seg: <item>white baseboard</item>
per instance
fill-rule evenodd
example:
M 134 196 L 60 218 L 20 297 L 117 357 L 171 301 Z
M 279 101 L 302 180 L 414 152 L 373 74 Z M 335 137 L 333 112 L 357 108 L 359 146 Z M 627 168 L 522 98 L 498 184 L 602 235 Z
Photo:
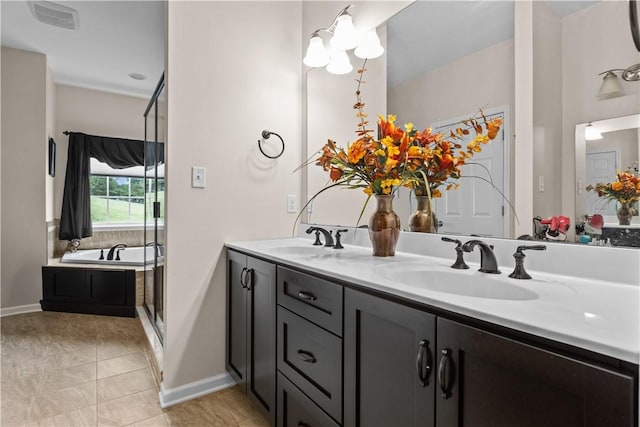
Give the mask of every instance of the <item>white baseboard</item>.
M 159 398 L 161 408 L 165 408 L 208 394 L 234 386 L 236 384 L 232 377 L 227 373 L 223 373 L 218 375 L 194 382 L 170 389 L 165 389 L 163 382 L 160 387 Z
M 25 305 L 10 307 L 0 308 L 0 317 L 2 317 L 20 314 L 35 312 L 41 311 L 41 306 L 38 302 L 38 304 L 33 304 Z

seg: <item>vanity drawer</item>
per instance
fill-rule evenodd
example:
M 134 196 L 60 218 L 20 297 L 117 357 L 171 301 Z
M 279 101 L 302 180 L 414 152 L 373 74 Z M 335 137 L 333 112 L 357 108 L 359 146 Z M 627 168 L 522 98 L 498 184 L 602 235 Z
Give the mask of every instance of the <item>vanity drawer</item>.
M 337 421 L 341 422 L 342 410 L 342 339 L 328 332 L 282 307 L 278 307 L 277 314 L 277 368 L 315 402 Z
M 277 303 L 337 335 L 342 336 L 343 287 L 325 280 L 279 266 L 277 273 Z
M 276 425 L 279 427 L 301 427 L 305 426 L 314 427 L 339 427 L 339 425 L 306 396 L 292 383 L 282 374 L 278 373 L 277 387 L 278 417 Z

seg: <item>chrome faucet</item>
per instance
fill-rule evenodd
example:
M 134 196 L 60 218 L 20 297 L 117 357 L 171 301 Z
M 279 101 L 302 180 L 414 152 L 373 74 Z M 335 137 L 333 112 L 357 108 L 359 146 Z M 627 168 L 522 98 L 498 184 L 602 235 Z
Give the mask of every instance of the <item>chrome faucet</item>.
M 110 248 L 106 258 L 106 260 L 113 260 L 114 258 L 114 252 L 119 248 L 125 248 L 128 246 L 127 245 L 123 243 L 119 243 L 114 245 Z
M 476 246 L 480 247 L 481 268 L 478 270 L 485 273 L 496 274 L 500 274 L 501 272 L 498 268 L 498 264 L 493 251 L 493 247 L 480 240 L 470 240 L 463 244 L 462 249 L 466 252 L 471 253 Z
M 325 243 L 324 246 L 327 247 L 333 247 L 334 245 L 333 237 L 332 236 L 332 232 L 320 227 L 309 227 L 306 231 L 307 234 L 310 234 L 315 231 L 316 233 L 316 241 L 313 245 L 321 245 L 321 243 L 319 239 L 319 234 L 317 233 L 321 233 L 323 234 L 325 239 Z
M 147 242 L 145 245 L 145 247 L 154 246 L 156 250 L 156 256 L 159 257 L 163 256 L 164 254 L 164 245 L 160 243 L 151 241 L 152 242 Z

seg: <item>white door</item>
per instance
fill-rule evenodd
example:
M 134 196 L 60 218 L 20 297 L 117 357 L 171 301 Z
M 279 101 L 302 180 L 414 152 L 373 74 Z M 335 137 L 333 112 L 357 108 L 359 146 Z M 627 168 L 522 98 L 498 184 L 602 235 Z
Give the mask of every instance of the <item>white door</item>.
M 505 183 L 508 182 L 508 171 L 504 161 L 506 157 L 505 126 L 509 123 L 503 111 L 494 112 L 484 111 L 488 118 L 503 117 L 504 125 L 496 138 L 482 147 L 482 151 L 469 160 L 467 165 L 461 167 L 460 187 L 456 190 L 443 191 L 443 197 L 434 199 L 434 206 L 437 218 L 442 224 L 438 230 L 439 233 L 454 234 L 470 234 L 489 237 L 507 237 L 508 231 L 508 225 L 505 213 L 510 209 L 502 194 L 508 194 Z M 446 126 L 435 127 L 436 132 L 448 132 L 448 128 Z
M 591 184 L 595 186 L 598 183 L 609 183 L 615 181 L 619 154 L 614 150 L 609 151 L 593 152 L 586 153 L 585 177 L 587 185 Z M 597 193 L 587 191 L 585 199 L 585 213 L 588 215 L 598 214 L 603 215 L 616 215 L 616 211 L 617 207 L 616 203 L 604 198 L 598 197 Z

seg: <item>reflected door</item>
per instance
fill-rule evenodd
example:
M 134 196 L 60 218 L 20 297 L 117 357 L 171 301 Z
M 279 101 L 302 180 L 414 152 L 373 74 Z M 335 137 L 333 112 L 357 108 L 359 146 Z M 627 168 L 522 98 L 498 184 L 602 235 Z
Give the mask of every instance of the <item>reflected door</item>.
M 609 183 L 615 180 L 618 167 L 618 153 L 614 150 L 609 151 L 593 152 L 586 153 L 585 177 L 587 185 L 595 185 L 598 183 Z M 599 214 L 604 216 L 607 215 L 616 215 L 617 204 L 605 198 L 598 197 L 597 193 L 587 192 L 585 202 L 585 211 L 587 215 Z
M 451 234 L 471 234 L 490 237 L 508 237 L 508 228 L 505 213 L 509 207 L 502 194 L 506 194 L 505 185 L 507 181 L 505 163 L 505 132 L 504 126 L 494 140 L 487 144 L 482 146 L 482 151 L 474 156 L 461 170 L 462 175 L 458 182 L 461 186 L 456 190 L 442 191 L 442 197 L 434 199 L 434 206 L 437 219 L 441 224 L 437 232 Z M 449 133 L 450 127 L 446 126 L 434 127 L 437 132 Z M 504 113 L 495 113 L 487 118 L 504 117 Z M 477 232 L 482 229 L 482 233 Z

